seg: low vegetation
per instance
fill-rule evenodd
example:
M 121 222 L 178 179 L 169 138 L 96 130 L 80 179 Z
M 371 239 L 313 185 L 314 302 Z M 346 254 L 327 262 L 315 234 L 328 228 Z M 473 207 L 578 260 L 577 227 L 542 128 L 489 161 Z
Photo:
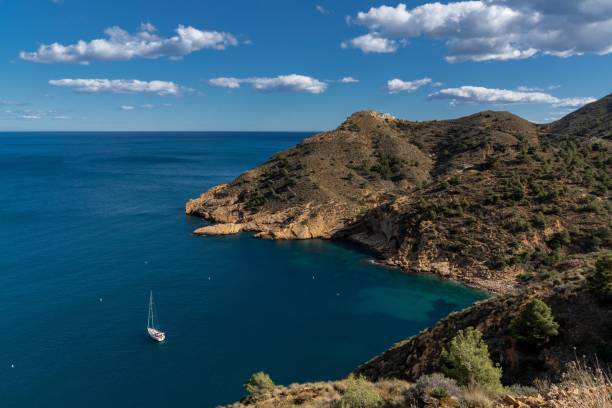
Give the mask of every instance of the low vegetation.
M 494 390 L 476 385 L 458 386 L 455 381 L 439 373 L 421 376 L 415 383 L 398 380 L 385 380 L 371 382 L 362 377 L 351 376 L 344 380 L 329 382 L 294 384 L 287 386 L 278 386 L 258 400 L 246 399 L 238 403 L 227 406 L 226 408 L 288 408 L 292 407 L 325 408 L 343 407 L 354 408 L 491 408 L 612 408 L 612 383 L 609 372 L 595 366 L 590 366 L 583 360 L 576 360 L 567 364 L 560 380 L 553 383 L 547 380 L 539 381 L 533 386 L 515 385 Z
M 378 392 L 367 380 L 362 377 L 358 377 L 350 376 L 345 383 L 347 383 L 346 390 L 337 404 L 337 408 L 379 408 L 383 406 L 384 402 L 381 396 Z
M 275 386 L 269 375 L 263 372 L 257 372 L 251 375 L 251 376 L 244 385 L 245 390 L 247 394 L 247 397 L 249 400 L 256 401 L 260 399 L 274 390 Z

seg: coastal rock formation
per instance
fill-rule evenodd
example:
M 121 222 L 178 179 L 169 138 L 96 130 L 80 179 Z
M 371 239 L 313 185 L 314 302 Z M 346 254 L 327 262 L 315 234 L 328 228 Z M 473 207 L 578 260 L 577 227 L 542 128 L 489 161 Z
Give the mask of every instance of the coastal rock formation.
M 195 230 L 195 234 L 216 235 L 249 231 L 262 238 L 281 239 L 341 238 L 355 241 L 374 251 L 383 262 L 412 272 L 431 273 L 498 293 L 533 278 L 533 270 L 549 269 L 564 256 L 609 247 L 611 243 L 610 216 L 612 105 L 612 94 L 549 125 L 533 124 L 510 113 L 488 111 L 453 120 L 412 122 L 371 111 L 354 113 L 336 129 L 310 137 L 295 147 L 279 153 L 263 164 L 241 175 L 234 181 L 214 187 L 186 205 L 187 214 L 200 216 L 216 224 Z

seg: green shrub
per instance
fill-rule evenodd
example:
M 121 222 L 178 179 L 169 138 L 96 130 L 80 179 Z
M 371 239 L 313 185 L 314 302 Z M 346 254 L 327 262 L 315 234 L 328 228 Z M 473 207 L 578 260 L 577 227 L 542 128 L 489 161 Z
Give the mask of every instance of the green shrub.
M 553 337 L 558 335 L 559 324 L 555 322 L 554 317 L 550 308 L 546 303 L 538 299 L 534 299 L 525 306 L 518 317 L 513 321 L 512 326 L 513 336 L 518 340 L 533 346 L 540 347 L 547 343 Z
M 448 392 L 445 388 L 441 387 L 434 387 L 436 388 L 432 388 L 429 394 L 432 397 L 436 399 L 441 400 L 448 397 L 449 396 Z
M 367 380 L 362 377 L 356 377 L 350 376 L 347 380 L 347 388 L 341 399 L 336 406 L 339 408 L 377 408 L 383 406 L 384 402 L 380 395 L 371 385 Z
M 441 356 L 443 361 L 443 371 L 449 377 L 454 379 L 461 385 L 479 385 L 488 389 L 501 389 L 501 381 L 502 369 L 493 365 L 489 355 L 488 347 L 482 339 L 482 334 L 479 330 L 469 327 L 464 330 L 459 330 L 457 334 L 442 352 Z
M 546 219 L 544 215 L 541 211 L 538 211 L 533 217 L 531 221 L 531 224 L 536 228 L 540 229 L 544 229 L 546 224 Z
M 269 375 L 263 372 L 257 372 L 251 375 L 251 376 L 244 385 L 246 391 L 249 398 L 253 400 L 258 400 L 264 395 L 272 391 L 275 387 L 274 383 L 269 376 Z
M 447 376 L 456 380 L 459 385 L 478 385 L 491 390 L 496 390 L 501 388 L 501 378 L 502 372 L 501 367 L 494 366 L 489 355 L 489 348 L 486 343 L 482 340 L 482 334 L 479 330 L 469 327 L 467 329 L 458 331 L 448 345 L 442 352 L 442 369 Z
M 505 225 L 505 228 L 511 232 L 516 233 L 526 232 L 529 231 L 530 227 L 528 223 L 524 221 L 520 220 L 516 220 L 518 221 L 511 222 Z
M 591 285 L 594 291 L 599 294 L 605 296 L 612 296 L 612 253 L 606 253 L 601 255 L 596 262 L 594 275 L 591 278 Z
M 561 248 L 570 244 L 571 242 L 571 238 L 569 232 L 565 230 L 562 231 L 557 233 L 556 233 L 549 239 L 547 243 L 550 248 L 555 249 Z
M 423 396 L 428 395 L 437 399 L 442 399 L 452 395 L 457 397 L 460 393 L 460 390 L 455 380 L 447 377 L 440 373 L 432 373 L 434 374 L 424 375 L 418 378 L 412 390 L 413 396 L 417 399 Z

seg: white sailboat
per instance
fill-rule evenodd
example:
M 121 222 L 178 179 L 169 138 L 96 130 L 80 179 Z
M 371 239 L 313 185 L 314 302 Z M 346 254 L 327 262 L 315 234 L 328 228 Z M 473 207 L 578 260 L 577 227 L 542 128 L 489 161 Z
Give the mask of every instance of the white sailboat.
M 165 339 L 165 332 L 158 330 L 155 326 L 155 309 L 153 299 L 152 290 L 150 294 L 149 306 L 147 328 L 147 332 L 150 338 L 157 342 L 163 342 Z

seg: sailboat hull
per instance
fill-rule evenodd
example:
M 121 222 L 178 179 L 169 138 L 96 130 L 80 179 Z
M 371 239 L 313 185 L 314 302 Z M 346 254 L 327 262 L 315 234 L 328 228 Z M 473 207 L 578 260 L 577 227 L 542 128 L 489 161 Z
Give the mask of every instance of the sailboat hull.
M 163 342 L 165 339 L 165 333 L 152 328 L 148 328 L 147 330 L 149 337 L 153 340 L 157 342 Z

